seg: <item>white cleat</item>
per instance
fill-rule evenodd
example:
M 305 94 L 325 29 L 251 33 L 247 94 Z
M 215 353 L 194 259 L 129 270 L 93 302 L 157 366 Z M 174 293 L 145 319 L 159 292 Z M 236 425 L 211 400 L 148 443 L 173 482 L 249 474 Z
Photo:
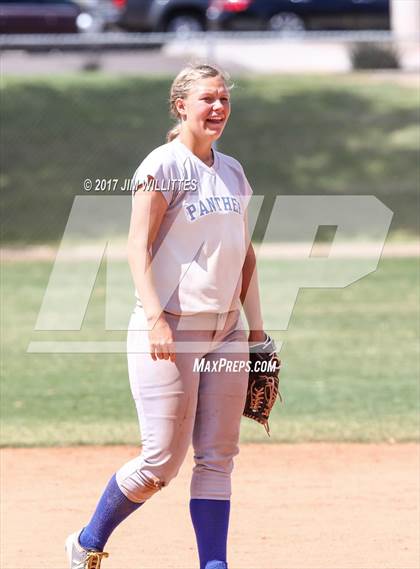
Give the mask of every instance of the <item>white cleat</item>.
M 70 569 L 100 569 L 101 561 L 104 558 L 108 557 L 109 553 L 87 550 L 79 544 L 79 539 L 80 532 L 76 532 L 67 538 L 65 544 L 65 548 L 67 555 Z

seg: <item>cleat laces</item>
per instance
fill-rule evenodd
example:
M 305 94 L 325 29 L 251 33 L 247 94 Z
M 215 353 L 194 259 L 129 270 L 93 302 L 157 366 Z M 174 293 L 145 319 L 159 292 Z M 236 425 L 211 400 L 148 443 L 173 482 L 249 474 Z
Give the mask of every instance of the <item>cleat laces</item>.
M 84 560 L 74 569 L 100 569 L 101 561 L 104 558 L 106 558 L 110 555 L 106 552 L 88 551 Z

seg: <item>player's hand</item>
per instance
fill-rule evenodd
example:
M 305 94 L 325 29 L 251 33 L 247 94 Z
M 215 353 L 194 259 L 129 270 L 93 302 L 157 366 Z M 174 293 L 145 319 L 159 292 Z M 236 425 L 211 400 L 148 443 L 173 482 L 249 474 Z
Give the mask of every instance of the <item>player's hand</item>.
M 150 354 L 153 360 L 156 361 L 161 359 L 168 360 L 175 362 L 176 357 L 172 331 L 168 323 L 162 315 L 156 322 L 152 330 L 149 331 Z

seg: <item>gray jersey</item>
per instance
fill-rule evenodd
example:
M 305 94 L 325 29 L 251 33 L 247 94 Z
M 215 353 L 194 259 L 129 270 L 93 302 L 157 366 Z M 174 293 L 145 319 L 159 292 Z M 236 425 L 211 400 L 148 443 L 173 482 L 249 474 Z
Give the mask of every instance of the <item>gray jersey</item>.
M 241 271 L 246 252 L 244 216 L 252 191 L 240 163 L 230 156 L 214 151 L 214 163 L 210 168 L 196 156 L 178 138 L 151 151 L 134 174 L 134 188 L 141 184 L 151 191 L 160 191 L 169 204 L 152 248 L 153 263 L 152 267 L 156 290 L 164 310 L 176 314 L 193 314 L 201 312 L 219 313 L 240 308 Z

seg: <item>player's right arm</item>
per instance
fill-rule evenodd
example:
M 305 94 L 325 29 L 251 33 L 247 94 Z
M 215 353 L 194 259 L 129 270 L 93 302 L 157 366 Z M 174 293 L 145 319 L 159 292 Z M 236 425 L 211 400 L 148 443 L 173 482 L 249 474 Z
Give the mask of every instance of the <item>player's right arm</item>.
M 149 191 L 139 186 L 134 196 L 127 247 L 128 259 L 135 286 L 143 306 L 149 326 L 150 353 L 153 360 L 162 359 L 175 361 L 175 350 L 171 328 L 167 322 L 155 287 L 152 269 L 151 246 L 155 239 L 168 205 L 161 192 L 157 191 Z

